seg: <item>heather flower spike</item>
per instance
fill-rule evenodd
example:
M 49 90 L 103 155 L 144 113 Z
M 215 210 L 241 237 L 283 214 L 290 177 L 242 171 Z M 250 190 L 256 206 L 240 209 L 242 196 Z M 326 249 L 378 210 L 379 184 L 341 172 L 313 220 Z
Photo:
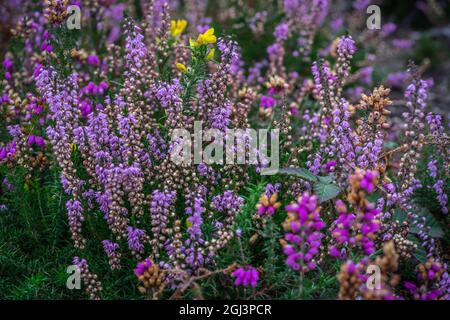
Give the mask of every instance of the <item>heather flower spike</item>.
M 83 293 L 90 299 L 133 299 L 140 294 L 142 299 L 291 299 L 422 300 L 450 300 L 450 277 L 448 271 L 450 141 L 447 111 L 449 74 L 444 54 L 425 55 L 423 35 L 432 35 L 433 47 L 443 47 L 445 29 L 450 17 L 444 1 L 422 1 L 410 6 L 416 16 L 427 16 L 418 28 L 398 10 L 388 15 L 378 31 L 380 1 L 358 0 L 347 6 L 341 1 L 317 0 L 248 1 L 172 0 L 123 1 L 47 0 L 43 1 L 1 0 L 0 11 L 0 243 L 1 297 L 62 298 Z M 18 261 L 22 270 L 33 270 L 33 275 L 58 275 L 61 263 L 67 265 L 69 290 L 81 285 L 81 290 L 63 292 L 54 281 L 33 281 L 33 290 L 16 290 L 23 280 L 17 271 Z M 413 55 L 419 65 L 404 60 Z M 50 253 L 60 254 L 56 265 Z

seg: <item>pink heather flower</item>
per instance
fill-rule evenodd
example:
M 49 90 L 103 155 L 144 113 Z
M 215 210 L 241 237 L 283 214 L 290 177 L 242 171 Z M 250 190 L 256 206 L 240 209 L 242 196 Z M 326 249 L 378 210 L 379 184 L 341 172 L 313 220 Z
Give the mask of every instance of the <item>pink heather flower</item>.
M 144 260 L 146 261 L 140 262 L 137 265 L 137 266 L 134 271 L 135 275 L 138 277 L 144 274 L 145 270 L 146 271 L 153 266 L 153 262 L 148 258 Z
M 235 286 L 239 286 L 241 285 L 247 288 L 250 284 L 254 289 L 257 285 L 257 283 L 259 279 L 259 272 L 254 267 L 250 266 L 245 266 L 247 267 L 241 267 L 236 270 L 232 273 L 232 275 L 235 279 Z
M 283 224 L 284 229 L 286 233 L 284 239 L 286 243 L 283 246 L 283 251 L 287 257 L 286 264 L 293 269 L 297 271 L 306 272 L 315 268 L 317 264 L 316 257 L 319 253 L 319 249 L 321 244 L 321 239 L 325 236 L 319 231 L 326 226 L 320 217 L 317 196 L 311 196 L 307 193 L 303 193 L 303 195 L 298 198 L 297 202 L 286 206 L 286 210 L 288 213 L 288 217 Z
M 434 178 L 438 177 L 437 176 L 437 165 L 436 167 L 437 161 L 432 159 L 431 159 L 428 164 L 427 167 L 430 173 L 430 176 Z
M 406 72 L 401 71 L 399 72 L 390 73 L 387 77 L 386 81 L 389 86 L 394 87 L 402 87 L 404 83 L 408 76 L 408 73 Z
M 370 171 L 366 171 L 364 174 L 363 178 L 361 179 L 360 184 L 361 188 L 365 189 L 367 192 L 371 193 L 374 191 L 376 179 L 377 179 L 377 173 L 375 172 Z
M 260 106 L 263 108 L 271 108 L 275 106 L 275 99 L 269 96 L 263 96 L 265 95 L 261 96 Z

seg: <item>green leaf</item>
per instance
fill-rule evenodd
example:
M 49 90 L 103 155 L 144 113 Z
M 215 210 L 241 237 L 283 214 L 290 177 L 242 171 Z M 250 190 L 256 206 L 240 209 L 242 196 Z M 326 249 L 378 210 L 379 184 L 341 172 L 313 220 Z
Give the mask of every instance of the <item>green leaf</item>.
M 442 228 L 439 223 L 434 217 L 427 209 L 423 208 L 420 210 L 419 215 L 424 216 L 426 220 L 426 225 L 431 228 L 430 229 L 428 233 L 428 235 L 434 238 L 441 238 L 444 236 L 444 232 Z M 410 228 L 410 232 L 417 234 L 419 230 L 418 229 L 417 227 L 413 226 Z
M 334 198 L 341 192 L 340 188 L 335 184 L 329 183 L 318 182 L 314 184 L 314 190 L 315 194 L 319 197 L 320 201 L 320 202 L 324 202 Z
M 423 264 L 425 264 L 426 263 L 428 259 L 427 258 L 427 254 L 425 250 L 419 245 L 418 246 L 413 255 L 414 255 L 415 258 Z
M 308 181 L 312 182 L 316 182 L 318 181 L 318 177 L 308 170 L 304 168 L 283 168 L 279 169 L 269 170 L 265 171 L 265 175 L 271 175 L 280 174 L 296 176 Z
M 332 184 L 333 182 L 333 176 L 329 175 L 330 176 L 319 176 L 318 178 L 320 182 L 327 184 Z

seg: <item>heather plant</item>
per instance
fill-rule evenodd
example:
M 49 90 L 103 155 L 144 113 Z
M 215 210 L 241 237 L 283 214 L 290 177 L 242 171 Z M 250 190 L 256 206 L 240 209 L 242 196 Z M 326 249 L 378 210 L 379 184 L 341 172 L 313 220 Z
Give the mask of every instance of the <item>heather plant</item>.
M 388 18 L 377 31 L 366 29 L 368 1 L 295 0 L 242 2 L 222 1 L 217 6 L 208 0 L 84 1 L 57 0 L 34 2 L 15 10 L 12 0 L 0 9 L 12 15 L 0 24 L 8 28 L 9 44 L 0 50 L 0 243 L 0 271 L 7 276 L 0 280 L 1 296 L 7 298 L 174 299 L 192 298 L 251 299 L 449 299 L 448 250 L 449 137 L 448 115 L 434 112 L 436 82 L 428 77 L 428 61 L 406 62 L 416 45 L 417 35 L 409 35 Z M 83 292 L 65 288 L 68 265 L 79 271 Z M 68 27 L 71 5 L 81 8 L 80 29 Z M 256 129 L 271 136 L 262 140 L 272 155 L 254 146 Z M 37 268 L 29 278 L 23 277 L 29 260 Z M 269 166 L 275 150 L 279 152 L 279 169 Z M 439 9 L 424 6 L 420 10 L 439 17 Z M 231 141 L 227 133 L 236 132 Z

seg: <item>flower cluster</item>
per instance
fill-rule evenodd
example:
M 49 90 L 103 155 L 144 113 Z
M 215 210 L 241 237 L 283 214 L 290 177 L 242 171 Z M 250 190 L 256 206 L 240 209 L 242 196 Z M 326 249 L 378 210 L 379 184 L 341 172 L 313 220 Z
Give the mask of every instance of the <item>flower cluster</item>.
M 235 279 L 235 283 L 234 281 L 235 286 L 241 286 L 246 287 L 250 286 L 254 288 L 257 286 L 259 278 L 259 274 L 258 270 L 251 266 L 247 266 L 245 267 L 241 267 L 235 270 L 232 274 L 232 275 Z
M 411 282 L 404 282 L 405 287 L 415 300 L 436 300 L 441 299 L 448 300 L 450 297 L 450 279 L 446 269 L 448 267 L 431 256 L 425 264 L 419 264 L 418 269 L 418 284 Z
M 87 260 L 77 257 L 73 257 L 73 264 L 79 269 L 79 273 L 83 282 L 85 286 L 85 291 L 88 293 L 91 300 L 99 300 L 100 298 L 99 294 L 102 290 L 102 285 L 98 278 L 96 274 L 91 273 Z
M 317 266 L 317 258 L 323 236 L 321 230 L 325 227 L 325 223 L 321 219 L 319 213 L 318 200 L 316 196 L 305 193 L 298 198 L 297 202 L 287 206 L 286 209 L 288 217 L 282 225 L 286 233 L 284 238 L 285 242 L 283 246 L 283 252 L 287 255 L 286 264 L 293 269 L 303 273 L 313 269 Z
M 111 270 L 120 269 L 121 267 L 120 263 L 121 255 L 119 251 L 119 244 L 113 242 L 109 240 L 103 240 L 102 243 L 104 250 L 108 257 Z
M 129 265 L 136 265 L 137 290 L 150 299 L 212 296 L 210 289 L 232 296 L 214 276 L 204 287 L 203 278 L 233 271 L 234 285 L 255 288 L 260 284 L 268 285 L 251 297 L 274 296 L 300 280 L 302 298 L 304 286 L 327 270 L 328 263 L 341 264 L 338 278 L 340 299 L 398 299 L 407 290 L 406 299 L 448 299 L 449 278 L 447 273 L 445 237 L 448 219 L 449 140 L 447 118 L 428 110 L 438 95 L 430 93 L 443 84 L 421 77 L 428 64 L 409 64 L 407 72 L 391 66 L 402 60 L 405 52 L 419 45 L 393 22 L 385 22 L 380 30 L 366 29 L 368 0 L 355 1 L 349 6 L 329 0 L 284 0 L 280 3 L 234 1 L 180 0 L 119 1 L 115 0 L 84 1 L 48 0 L 28 6 L 23 0 L 4 0 L 0 9 L 0 42 L 9 44 L 0 53 L 0 223 L 18 220 L 14 227 L 48 223 L 45 215 L 34 215 L 31 223 L 25 214 L 14 214 L 29 207 L 17 202 L 35 199 L 41 211 L 65 205 L 67 224 L 77 255 L 104 260 L 90 266 L 107 265 L 118 276 L 132 271 Z M 98 299 L 102 286 L 86 260 L 76 257 L 73 262 L 79 268 L 90 298 Z M 414 265 L 424 249 L 427 262 L 418 265 L 418 278 L 399 287 L 398 264 Z M 82 6 L 82 33 L 70 30 L 70 5 Z M 380 288 L 373 290 L 367 283 L 369 266 L 380 268 Z M 263 177 L 263 170 L 277 157 L 280 171 L 270 177 Z M 440 2 L 432 1 L 419 6 L 426 14 L 439 13 Z M 266 128 L 270 130 L 271 143 L 261 135 Z M 287 283 L 268 283 L 282 275 Z M 195 136 L 200 121 L 202 137 Z M 285 206 L 286 217 L 281 218 L 280 208 Z M 36 226 L 36 232 L 53 229 Z M 270 145 L 271 157 L 263 148 Z M 235 132 L 232 142 L 227 134 Z

